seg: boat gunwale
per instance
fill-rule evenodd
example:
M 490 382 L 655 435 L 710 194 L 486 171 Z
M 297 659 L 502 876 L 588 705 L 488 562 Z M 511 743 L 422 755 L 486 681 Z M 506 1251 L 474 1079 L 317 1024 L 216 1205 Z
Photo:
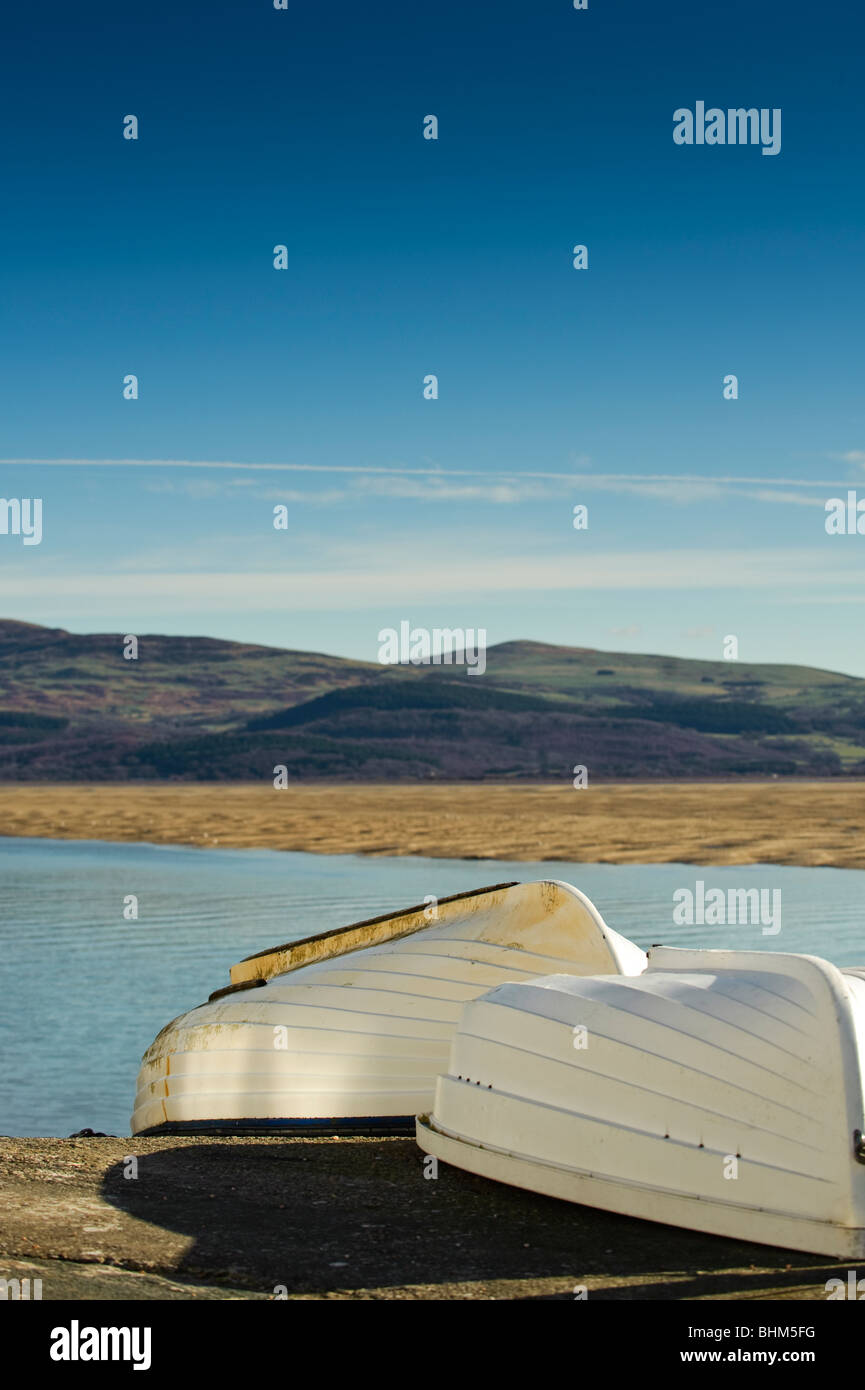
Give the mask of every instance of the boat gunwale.
M 691 1192 L 684 1192 L 547 1161 L 456 1134 L 440 1124 L 433 1113 L 421 1113 L 416 1120 L 416 1141 L 421 1152 L 486 1179 L 590 1208 L 664 1225 L 687 1233 L 698 1231 L 726 1239 L 816 1253 L 839 1259 L 861 1259 L 865 1251 L 865 1227 L 765 1207 L 751 1206 Z M 724 1222 L 732 1212 L 749 1223 L 747 1231 L 725 1229 Z
M 346 937 L 367 927 L 374 927 L 389 922 L 396 924 L 401 920 L 414 918 L 428 911 L 429 903 L 424 902 L 395 911 L 390 912 L 294 940 L 252 954 L 231 967 L 231 979 L 233 984 L 244 983 L 250 979 L 265 979 L 273 976 L 254 975 L 241 969 L 273 956 L 278 967 L 271 974 L 283 974 L 315 962 L 307 958 L 292 964 L 291 957 L 296 951 L 303 955 L 303 949 L 315 943 L 331 942 L 336 945 L 340 937 Z M 462 892 L 436 899 L 436 908 L 522 885 L 519 881 L 508 881 Z M 373 944 L 378 944 L 410 935 L 439 923 L 425 919 L 420 922 L 410 922 L 401 930 L 395 929 L 392 934 Z M 330 950 L 317 960 L 331 959 L 341 954 L 348 954 L 374 943 L 358 942 L 347 944 L 343 950 Z

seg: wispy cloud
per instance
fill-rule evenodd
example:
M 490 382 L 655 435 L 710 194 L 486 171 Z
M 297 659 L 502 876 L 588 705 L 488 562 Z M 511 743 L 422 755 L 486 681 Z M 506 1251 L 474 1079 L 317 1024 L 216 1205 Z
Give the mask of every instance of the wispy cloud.
M 336 488 L 317 490 L 283 488 L 281 489 L 257 490 L 253 495 L 259 499 L 287 505 L 301 505 L 324 506 L 344 503 L 352 499 L 356 494 L 349 490 Z
M 256 486 L 256 479 L 252 477 L 238 477 L 213 479 L 197 477 L 180 479 L 160 477 L 144 482 L 145 491 L 153 493 L 180 496 L 186 496 L 199 500 L 226 496 L 240 487 L 250 488 Z
M 169 606 L 173 612 L 302 611 L 356 610 L 421 600 L 439 604 L 470 603 L 476 608 L 494 595 L 591 591 L 783 590 L 786 597 L 844 583 L 848 596 L 865 593 L 865 573 L 856 555 L 839 551 L 830 565 L 827 547 L 752 550 L 661 549 L 588 555 L 488 557 L 450 553 L 444 566 L 433 548 L 415 547 L 414 564 L 397 569 L 382 565 L 381 545 L 369 547 L 365 564 L 326 569 L 151 572 L 145 568 L 113 573 L 108 585 L 102 572 L 64 570 L 60 584 L 56 573 L 21 563 L 5 572 L 1 599 L 7 609 L 47 601 L 58 615 L 72 610 L 89 614 L 116 611 L 118 601 L 128 607 L 131 622 L 136 612 L 151 612 L 156 604 Z
M 638 488 L 663 484 L 673 487 L 691 484 L 703 487 L 755 487 L 821 489 L 846 487 L 850 480 L 812 479 L 739 475 L 613 473 L 596 471 L 494 468 L 444 468 L 433 464 L 417 467 L 385 465 L 323 464 L 186 460 L 170 459 L 132 459 L 36 458 L 11 457 L 0 459 L 1 466 L 223 470 L 235 471 L 354 475 L 361 478 L 375 475 L 394 478 L 435 478 L 445 487 L 451 478 L 483 478 L 488 482 L 513 480 L 547 480 L 610 488 L 629 483 Z M 865 462 L 865 452 L 852 451 L 839 457 L 848 462 Z M 583 468 L 587 460 L 580 460 Z
M 741 490 L 731 490 L 731 495 L 738 495 L 756 501 L 772 504 L 783 504 L 810 507 L 825 510 L 825 496 L 810 497 L 799 493 L 773 489 L 763 489 L 755 490 L 743 489 Z M 846 485 L 820 484 L 822 493 L 826 494 L 832 487 Z
M 506 506 L 547 499 L 569 493 L 605 492 L 653 499 L 683 506 L 736 497 L 765 504 L 821 508 L 830 492 L 849 488 L 852 479 L 773 478 L 746 475 L 660 474 L 477 468 L 444 469 L 435 463 L 424 466 L 284 463 L 153 459 L 0 458 L 2 466 L 133 469 L 216 473 L 217 477 L 150 477 L 144 485 L 147 491 L 173 493 L 203 500 L 255 488 L 257 476 L 278 474 L 337 475 L 341 485 L 322 488 L 261 488 L 250 495 L 269 501 L 321 507 L 343 505 L 360 497 L 378 497 L 427 503 L 480 502 Z M 865 465 L 865 451 L 853 450 L 837 457 L 851 465 Z M 582 457 L 578 462 L 583 469 L 591 461 Z
M 361 491 L 375 496 L 423 501 L 486 501 L 496 504 L 510 504 L 556 496 L 572 487 L 571 479 L 562 479 L 558 487 L 553 487 L 549 483 L 521 482 L 456 483 L 432 478 L 424 480 L 370 478 L 358 485 Z
M 338 505 L 366 496 L 426 502 L 479 501 L 497 504 L 511 504 L 560 496 L 572 490 L 573 484 L 569 478 L 555 482 L 513 481 L 468 482 L 446 481 L 440 477 L 385 477 L 364 475 L 347 481 L 345 486 L 323 489 L 301 489 L 294 487 L 257 487 L 255 477 L 195 478 L 178 479 L 162 478 L 145 482 L 145 490 L 153 493 L 183 496 L 203 500 L 231 495 L 239 488 L 256 489 L 249 494 L 259 499 L 287 504 Z

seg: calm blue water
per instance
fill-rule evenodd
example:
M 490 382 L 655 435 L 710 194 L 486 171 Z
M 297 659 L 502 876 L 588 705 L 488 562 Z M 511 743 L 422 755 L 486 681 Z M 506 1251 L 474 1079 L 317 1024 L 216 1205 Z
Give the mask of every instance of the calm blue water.
M 629 866 L 510 863 L 411 858 L 379 859 L 266 851 L 222 850 L 0 837 L 0 948 L 4 967 L 0 1014 L 0 1132 L 15 1135 L 65 1135 L 84 1127 L 127 1135 L 139 1059 L 163 1024 L 229 982 L 229 966 L 256 950 L 418 902 L 501 881 L 557 877 L 575 884 L 595 902 L 608 924 L 644 947 L 654 943 L 809 952 L 841 964 L 865 964 L 865 871 L 764 867 L 702 869 L 680 865 Z M 673 890 L 693 886 L 699 877 L 709 886 L 782 890 L 782 928 L 778 936 L 763 936 L 759 927 L 673 926 Z M 138 921 L 123 920 L 123 901 L 130 893 L 139 897 Z

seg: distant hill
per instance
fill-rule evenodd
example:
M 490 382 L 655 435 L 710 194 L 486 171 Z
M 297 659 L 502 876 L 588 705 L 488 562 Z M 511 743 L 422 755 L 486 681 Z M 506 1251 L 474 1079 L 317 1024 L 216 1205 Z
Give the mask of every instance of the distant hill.
M 388 667 L 322 655 L 205 638 L 141 636 L 138 661 L 124 660 L 120 634 L 82 635 L 0 619 L 0 780 L 269 779 L 276 764 L 285 764 L 294 779 L 362 780 L 570 779 L 575 764 L 586 764 L 591 779 L 769 776 L 862 776 L 865 772 L 865 680 L 806 667 L 689 660 L 515 641 L 488 648 L 486 674 L 472 676 L 454 666 Z

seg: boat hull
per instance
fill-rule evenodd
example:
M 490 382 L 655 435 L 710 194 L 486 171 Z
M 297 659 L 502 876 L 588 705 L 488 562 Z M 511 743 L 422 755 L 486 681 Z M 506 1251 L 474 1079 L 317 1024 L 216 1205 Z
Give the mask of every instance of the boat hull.
M 143 1058 L 132 1122 L 133 1133 L 413 1133 L 414 1116 L 431 1108 L 436 1076 L 447 1067 L 451 1039 L 464 1004 L 503 981 L 539 978 L 553 971 L 578 974 L 644 969 L 645 955 L 608 928 L 591 903 L 571 885 L 546 881 L 495 887 L 279 947 L 248 959 L 232 969 L 232 986 L 165 1027 Z
M 845 1258 L 865 1256 L 865 1150 L 863 1114 L 863 1060 L 865 1056 L 865 982 L 860 971 L 841 971 L 818 958 L 754 952 L 660 950 L 651 951 L 648 970 L 640 977 L 558 978 L 504 986 L 467 1005 L 453 1043 L 448 1072 L 438 1079 L 433 1112 L 418 1119 L 417 1140 L 426 1153 L 482 1176 L 610 1211 L 733 1238 Z

